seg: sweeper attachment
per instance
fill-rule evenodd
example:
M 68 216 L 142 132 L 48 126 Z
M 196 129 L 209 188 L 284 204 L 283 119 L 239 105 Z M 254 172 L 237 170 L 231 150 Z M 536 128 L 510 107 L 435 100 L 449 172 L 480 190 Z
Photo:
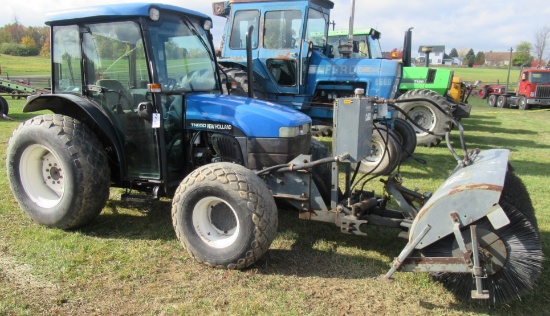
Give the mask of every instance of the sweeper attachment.
M 312 146 L 313 157 L 302 155 L 287 165 L 273 167 L 256 172 L 268 185 L 275 198 L 285 199 L 300 210 L 300 218 L 335 223 L 345 234 L 367 235 L 360 229 L 363 224 L 370 224 L 403 229 L 400 235 L 409 241 L 382 280 L 390 280 L 394 271 L 427 272 L 460 298 L 497 305 L 519 298 L 533 288 L 542 268 L 543 257 L 534 210 L 525 187 L 508 162 L 509 150 L 503 149 L 468 151 L 464 142 L 463 129 L 458 121 L 454 121 L 455 126 L 460 130 L 461 156 L 452 147 L 448 131 L 446 136 L 448 147 L 459 164 L 447 180 L 433 193 L 422 193 L 402 187 L 399 175 L 391 175 L 385 182 L 385 193 L 380 197 L 364 189 L 361 180 L 355 181 L 360 161 L 369 153 L 370 135 L 375 126 L 372 120 L 379 110 L 387 106 L 395 106 L 395 100 L 384 100 L 362 96 L 359 91 L 356 97 L 338 99 L 336 103 L 333 143 L 333 158 L 322 152 L 322 146 Z M 344 186 L 339 186 L 338 175 L 341 168 L 345 169 Z M 390 195 L 399 207 L 389 209 Z M 332 162 L 331 168 L 325 168 L 327 161 Z M 331 191 L 330 198 L 323 193 Z

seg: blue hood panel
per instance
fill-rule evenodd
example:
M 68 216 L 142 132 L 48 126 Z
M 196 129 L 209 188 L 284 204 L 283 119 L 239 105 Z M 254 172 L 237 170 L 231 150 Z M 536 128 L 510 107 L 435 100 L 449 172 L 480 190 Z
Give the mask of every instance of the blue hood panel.
M 348 59 L 340 58 L 339 59 L 329 58 L 313 50 L 312 59 L 309 68 L 308 88 L 316 87 L 320 83 L 347 82 L 367 82 L 367 88 L 366 95 L 371 96 L 376 96 L 384 98 L 394 98 L 391 94 L 395 79 L 396 74 L 400 66 L 398 62 L 392 60 L 378 59 L 352 58 Z
M 191 94 L 186 97 L 186 120 L 210 121 L 230 124 L 239 129 L 248 137 L 279 137 L 279 128 L 299 126 L 307 123 L 311 123 L 311 119 L 306 115 L 291 108 L 270 102 L 236 96 L 212 94 Z

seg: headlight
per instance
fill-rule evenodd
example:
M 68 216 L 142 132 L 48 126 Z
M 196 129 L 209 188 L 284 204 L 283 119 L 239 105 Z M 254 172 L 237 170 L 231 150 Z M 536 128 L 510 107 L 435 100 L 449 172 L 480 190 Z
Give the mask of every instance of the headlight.
M 279 137 L 284 138 L 289 138 L 307 134 L 310 133 L 311 129 L 311 123 L 307 123 L 302 125 L 294 127 L 283 127 L 279 128 Z
M 160 11 L 156 8 L 150 8 L 149 11 L 149 15 L 150 19 L 154 21 L 158 21 L 160 17 Z
M 212 21 L 208 20 L 205 20 L 203 27 L 206 31 L 209 31 L 212 27 Z

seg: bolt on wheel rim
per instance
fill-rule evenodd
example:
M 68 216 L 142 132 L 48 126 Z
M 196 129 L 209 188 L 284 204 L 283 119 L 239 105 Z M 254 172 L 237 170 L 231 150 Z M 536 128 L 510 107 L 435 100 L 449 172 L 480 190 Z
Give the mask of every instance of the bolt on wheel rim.
M 214 248 L 224 248 L 233 244 L 239 235 L 240 227 L 235 211 L 230 205 L 221 199 L 216 197 L 207 197 L 200 200 L 194 207 L 192 217 L 192 221 L 196 232 L 203 242 Z
M 60 202 L 64 194 L 64 176 L 62 164 L 56 156 L 46 148 L 40 145 L 32 145 L 25 149 L 22 154 L 19 166 L 20 177 L 22 185 L 28 197 L 39 206 L 45 208 L 52 208 Z
M 408 114 L 413 120 L 416 124 L 420 126 L 424 129 L 430 131 L 433 129 L 436 124 L 435 118 L 435 114 L 428 108 L 423 106 L 419 106 L 412 109 Z M 420 129 L 416 125 L 412 125 L 416 133 L 420 135 L 428 134 Z

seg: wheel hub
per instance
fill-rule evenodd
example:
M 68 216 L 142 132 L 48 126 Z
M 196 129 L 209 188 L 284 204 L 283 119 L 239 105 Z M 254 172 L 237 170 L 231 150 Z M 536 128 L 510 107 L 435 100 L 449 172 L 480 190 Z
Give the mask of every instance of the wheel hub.
M 45 184 L 51 189 L 59 195 L 61 195 L 63 191 L 64 184 L 63 177 L 62 168 L 58 165 L 57 160 L 51 153 L 49 153 L 43 157 L 42 160 L 43 179 Z
M 435 116 L 428 108 L 422 107 L 415 107 L 407 114 L 412 118 L 415 123 L 421 127 L 426 130 L 432 130 L 435 125 Z M 412 125 L 417 134 L 425 134 L 425 132 L 420 129 L 416 126 Z
M 383 148 L 381 148 L 380 144 L 376 143 L 372 143 L 371 146 L 371 148 L 368 156 L 364 158 L 366 159 L 365 160 L 372 162 L 376 162 L 380 160 L 383 152 Z
M 22 186 L 30 199 L 39 206 L 47 209 L 56 206 L 61 200 L 64 194 L 64 178 L 63 169 L 59 159 L 45 147 L 41 145 L 31 145 L 23 151 L 19 164 L 20 178 Z

